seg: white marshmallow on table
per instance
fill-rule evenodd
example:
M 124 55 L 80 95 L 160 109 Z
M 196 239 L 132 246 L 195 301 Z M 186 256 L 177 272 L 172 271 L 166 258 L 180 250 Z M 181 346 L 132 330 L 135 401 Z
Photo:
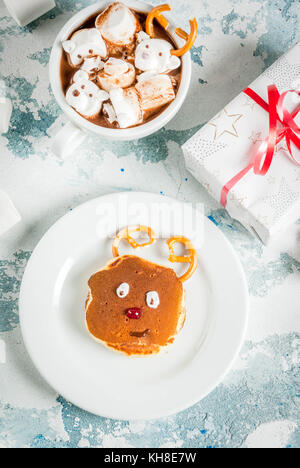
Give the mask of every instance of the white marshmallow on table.
M 88 118 L 92 118 L 97 116 L 101 111 L 103 102 L 109 99 L 109 95 L 104 91 L 99 89 L 99 88 L 96 84 L 89 80 L 89 76 L 87 72 L 80 70 L 73 75 L 73 83 L 68 89 L 66 95 L 66 99 L 68 104 L 84 117 Z
M 117 46 L 126 46 L 132 44 L 135 38 L 135 34 L 141 29 L 138 20 L 131 10 L 124 4 L 117 2 L 108 7 L 108 8 L 97 17 L 96 22 L 96 27 L 101 33 L 104 39 Z
M 75 32 L 70 39 L 62 42 L 62 46 L 65 51 L 68 55 L 69 61 L 71 66 L 76 67 L 80 65 L 85 58 L 96 56 L 103 58 L 107 57 L 107 48 L 105 43 L 99 31 L 95 28 L 88 29 L 83 29 Z
M 112 89 L 117 88 L 126 88 L 132 85 L 135 81 L 135 70 L 134 66 L 130 63 L 123 60 L 111 57 L 105 64 L 103 70 L 99 73 L 97 78 L 98 82 L 102 89 L 108 92 Z
M 0 97 L 0 134 L 3 134 L 8 132 L 13 106 L 12 108 L 12 103 L 10 99 L 6 97 Z
M 21 217 L 14 205 L 6 193 L 0 190 L 0 235 L 4 234 L 21 220 Z
M 9 12 L 15 21 L 21 26 L 25 26 L 51 10 L 55 7 L 55 0 L 4 0 L 4 4 L 5 4 Z
M 115 114 L 115 120 L 119 125 L 120 128 L 126 128 L 137 125 L 143 122 L 143 112 L 141 106 L 139 95 L 134 87 L 124 89 L 120 88 L 114 89 L 110 91 L 110 100 L 112 105 L 112 109 L 107 106 L 103 107 L 109 116 L 111 120 Z
M 171 55 L 171 50 L 173 50 L 172 44 L 167 41 L 163 39 L 152 39 L 148 38 L 141 41 L 138 45 L 135 52 L 135 67 L 144 72 L 148 72 L 163 73 L 179 68 L 181 64 L 181 60 L 177 56 Z
M 143 111 L 148 112 L 152 112 L 157 110 L 161 107 L 169 103 L 176 98 L 171 76 L 164 74 L 150 75 L 147 79 L 142 79 L 135 86 L 141 98 L 141 102 Z

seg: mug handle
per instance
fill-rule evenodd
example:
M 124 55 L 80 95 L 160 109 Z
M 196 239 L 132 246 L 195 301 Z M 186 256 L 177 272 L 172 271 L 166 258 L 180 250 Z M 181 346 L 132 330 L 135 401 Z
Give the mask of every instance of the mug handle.
M 80 145 L 84 140 L 86 138 L 87 134 L 78 127 L 69 121 L 57 134 L 54 138 L 52 145 L 52 150 L 55 155 L 61 158 L 65 158 L 71 155 Z

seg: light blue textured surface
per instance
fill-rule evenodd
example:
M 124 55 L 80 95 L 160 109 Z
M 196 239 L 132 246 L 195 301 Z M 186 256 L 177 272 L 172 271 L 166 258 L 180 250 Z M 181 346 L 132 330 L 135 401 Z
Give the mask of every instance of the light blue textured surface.
M 49 90 L 47 65 L 53 40 L 59 29 L 79 9 L 94 2 L 90 0 L 57 0 L 55 9 L 26 28 L 19 28 L 0 4 L 0 79 L 5 81 L 14 105 L 11 127 L 7 134 L 0 136 L 0 188 L 8 193 L 22 214 L 23 222 L 0 240 L 0 339 L 6 343 L 7 363 L 0 365 L 0 447 L 82 447 L 86 446 L 121 447 L 235 447 L 266 445 L 284 447 L 300 447 L 299 414 L 300 383 L 299 378 L 300 240 L 300 223 L 296 224 L 275 244 L 265 248 L 213 201 L 204 190 L 185 170 L 180 146 L 235 95 L 300 38 L 299 25 L 300 13 L 299 0 L 207 0 L 172 0 L 173 16 L 181 26 L 192 16 L 197 16 L 200 34 L 192 51 L 193 79 L 189 94 L 180 114 L 165 128 L 144 140 L 126 143 L 106 142 L 91 135 L 75 155 L 65 161 L 58 160 L 49 150 L 51 138 L 66 121 Z M 237 363 L 223 384 L 200 403 L 180 414 L 158 421 L 131 423 L 108 420 L 85 413 L 55 394 L 39 377 L 24 349 L 20 335 L 18 313 L 18 295 L 23 272 L 31 252 L 44 232 L 69 209 L 95 196 L 120 190 L 145 190 L 176 197 L 185 201 L 202 201 L 205 205 L 206 214 L 220 228 L 236 249 L 245 268 L 251 297 L 251 314 L 247 340 Z

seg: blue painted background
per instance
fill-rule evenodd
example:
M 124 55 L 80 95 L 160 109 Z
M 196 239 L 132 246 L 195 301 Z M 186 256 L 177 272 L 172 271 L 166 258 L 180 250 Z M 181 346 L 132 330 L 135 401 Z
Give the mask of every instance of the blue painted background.
M 107 142 L 91 136 L 72 157 L 62 162 L 50 152 L 51 138 L 66 121 L 55 101 L 49 87 L 47 67 L 52 43 L 61 26 L 79 9 L 92 3 L 88 0 L 57 0 L 55 9 L 25 28 L 19 28 L 10 17 L 4 6 L 0 4 L 0 80 L 4 80 L 14 105 L 11 126 L 7 134 L 0 136 L 0 187 L 9 193 L 22 215 L 23 222 L 2 238 L 0 244 L 0 338 L 6 343 L 7 363 L 0 365 L 0 447 L 227 447 L 256 446 L 263 442 L 267 446 L 300 447 L 299 414 L 300 381 L 299 376 L 300 240 L 300 223 L 293 226 L 283 238 L 268 248 L 264 247 L 238 223 L 232 220 L 185 170 L 180 146 L 234 96 L 299 39 L 299 0 L 261 0 L 171 1 L 173 16 L 181 27 L 183 17 L 186 28 L 189 17 L 196 16 L 199 23 L 199 37 L 192 51 L 193 77 L 190 92 L 181 111 L 166 128 L 143 140 L 125 143 Z M 158 421 L 131 423 L 108 420 L 90 415 L 66 402 L 43 382 L 33 367 L 23 347 L 18 318 L 18 295 L 23 271 L 34 247 L 45 231 L 70 208 L 96 196 L 118 190 L 145 190 L 176 197 L 185 201 L 203 201 L 207 215 L 224 233 L 236 249 L 245 268 L 251 296 L 251 316 L 247 340 L 236 365 L 223 384 L 204 400 L 183 413 Z

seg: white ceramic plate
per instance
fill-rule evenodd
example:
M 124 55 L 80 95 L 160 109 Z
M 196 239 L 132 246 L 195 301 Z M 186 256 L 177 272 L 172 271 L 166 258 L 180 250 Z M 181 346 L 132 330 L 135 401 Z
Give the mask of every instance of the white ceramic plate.
M 80 206 L 63 217 L 47 232 L 34 251 L 24 274 L 20 296 L 20 319 L 25 344 L 34 363 L 41 374 L 54 389 L 74 404 L 95 414 L 111 418 L 128 420 L 157 418 L 178 412 L 194 404 L 211 392 L 221 381 L 231 366 L 241 347 L 246 329 L 248 312 L 248 293 L 243 271 L 235 252 L 217 227 L 204 216 L 204 244 L 198 251 L 199 267 L 193 277 L 184 284 L 187 295 L 187 316 L 185 326 L 169 349 L 151 357 L 129 357 L 106 348 L 91 337 L 86 328 L 84 306 L 88 291 L 87 282 L 91 275 L 106 264 L 111 258 L 111 243 L 110 232 L 104 237 L 98 234 L 107 228 L 99 222 L 104 205 L 118 206 L 122 194 L 113 194 L 93 200 Z M 174 200 L 148 193 L 127 193 L 128 209 L 138 201 L 147 206 L 169 203 L 181 210 L 182 204 Z M 161 240 L 156 245 L 139 250 L 139 255 L 154 261 L 167 265 L 167 248 Z M 146 223 L 148 214 L 145 209 L 142 216 L 132 213 L 134 223 Z

